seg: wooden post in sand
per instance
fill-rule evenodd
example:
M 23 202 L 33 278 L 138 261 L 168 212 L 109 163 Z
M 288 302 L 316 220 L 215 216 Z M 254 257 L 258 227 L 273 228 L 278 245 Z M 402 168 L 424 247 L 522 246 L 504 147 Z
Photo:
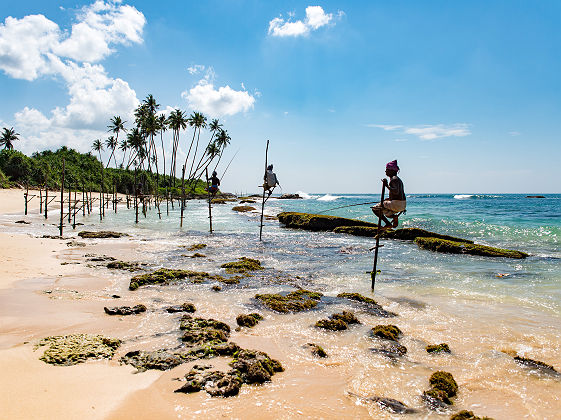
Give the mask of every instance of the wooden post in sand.
M 63 157 L 62 167 L 62 171 L 61 190 L 61 196 L 60 203 L 61 201 L 60 215 L 60 219 L 59 234 L 62 238 L 63 234 L 64 210 L 64 188 L 65 166 L 65 160 Z
M 24 194 L 25 205 L 24 214 L 27 215 L 28 211 L 28 185 L 26 182 L 26 192 Z
M 71 180 L 69 180 L 68 199 L 68 223 L 71 223 L 72 219 L 71 218 L 72 213 L 71 208 L 72 199 L 71 196 L 71 183 L 70 185 Z
M 208 174 L 208 166 L 206 169 L 205 167 L 206 175 L 207 188 L 208 196 L 209 218 L 210 227 L 210 231 L 211 235 L 213 233 L 212 222 L 211 201 L 212 201 L 210 189 Z
M 42 190 L 40 186 L 39 189 L 39 199 L 40 199 L 39 201 L 40 205 L 39 214 L 42 214 L 43 199 L 42 198 Z
M 48 210 L 47 210 L 49 202 L 48 201 L 48 187 L 46 183 L 45 186 L 45 201 L 44 216 L 46 220 L 48 217 Z
M 267 140 L 266 148 L 265 161 L 265 170 L 264 174 L 265 174 L 263 182 L 263 189 L 262 204 L 262 208 L 260 222 L 260 230 L 259 239 L 261 242 L 262 238 L 263 219 L 264 215 L 265 195 L 266 190 L 265 187 L 265 183 L 267 168 L 268 158 L 268 154 L 269 140 Z
M 182 190 L 181 205 L 180 224 L 180 228 L 182 227 L 183 223 L 184 212 L 185 202 L 185 194 L 184 181 L 185 169 L 185 165 L 183 165 L 182 170 L 182 184 L 181 188 Z
M 135 174 L 134 193 L 134 197 L 135 217 L 135 223 L 138 224 L 138 196 L 137 177 L 137 168 L 135 168 Z
M 371 273 L 371 282 L 372 280 L 371 286 L 372 292 L 374 291 L 377 266 L 378 251 L 380 247 L 379 243 L 379 239 L 381 234 L 381 226 L 382 218 L 383 217 L 379 216 L 376 238 L 375 254 L 374 257 L 373 269 Z M 383 214 L 383 206 L 385 191 L 385 185 L 383 183 L 380 203 L 381 207 L 380 210 L 382 216 Z

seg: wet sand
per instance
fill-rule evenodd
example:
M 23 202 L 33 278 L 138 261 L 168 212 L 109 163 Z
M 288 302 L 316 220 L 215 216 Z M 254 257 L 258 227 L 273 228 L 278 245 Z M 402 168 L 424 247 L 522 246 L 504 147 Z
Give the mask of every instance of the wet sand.
M 197 307 L 196 316 L 219 319 L 234 327 L 236 315 L 256 310 L 249 303 L 253 294 L 280 290 L 275 284 L 227 289 L 219 293 L 212 292 L 209 285 L 169 286 L 128 290 L 129 272 L 108 270 L 99 263 L 90 263 L 85 254 L 108 255 L 127 261 L 147 261 L 154 264 L 154 243 L 136 238 L 82 241 L 86 246 L 66 246 L 78 232 L 68 229 L 65 240 L 36 238 L 12 231 L 0 234 L 0 363 L 0 405 L 3 417 L 13 419 L 42 418 L 144 419 L 161 418 L 276 418 L 448 418 L 452 412 L 466 409 L 498 419 L 528 418 L 555 419 L 561 411 L 561 383 L 559 379 L 529 374 L 500 350 L 523 351 L 525 346 L 533 349 L 530 356 L 559 367 L 558 349 L 561 338 L 558 320 L 504 304 L 496 312 L 495 303 L 434 295 L 416 296 L 414 300 L 404 299 L 400 294 L 381 296 L 379 300 L 385 308 L 399 313 L 399 318 L 382 319 L 359 310 L 355 313 L 363 323 L 341 333 L 327 332 L 312 328 L 316 320 L 349 307 L 336 305 L 315 311 L 285 315 L 259 310 L 266 318 L 253 329 L 232 330 L 230 340 L 245 348 L 260 350 L 281 362 L 286 371 L 274 375 L 271 382 L 260 386 L 244 385 L 238 397 L 214 398 L 203 392 L 188 395 L 173 393 L 182 383 L 176 379 L 184 376 L 194 364 L 204 364 L 226 370 L 230 358 L 218 358 L 182 364 L 166 372 L 150 371 L 135 374 L 134 367 L 119 364 L 118 359 L 130 350 L 168 348 L 176 344 L 179 315 L 165 313 L 165 306 L 190 301 Z M 100 334 L 124 340 L 113 359 L 92 361 L 69 367 L 52 366 L 39 360 L 42 350 L 34 350 L 34 344 L 43 337 L 76 333 Z M 448 415 L 441 415 L 424 410 L 420 395 L 428 388 L 429 374 L 440 369 L 451 372 L 460 386 L 460 393 Z M 368 335 L 369 327 L 394 322 L 405 333 L 401 342 L 410 350 L 404 360 L 391 360 L 368 351 L 377 344 Z M 351 394 L 394 398 L 422 411 L 405 417 L 384 412 L 375 404 L 358 399 Z M 22 212 L 22 191 L 0 191 L 0 214 Z M 146 303 L 148 312 L 137 316 L 111 317 L 104 314 L 103 306 L 132 305 Z M 444 341 L 450 344 L 454 354 L 437 356 L 426 354 L 424 345 Z M 212 260 L 201 263 L 186 259 L 185 264 L 218 266 L 226 249 L 208 250 Z M 308 342 L 320 343 L 330 355 L 325 359 L 314 358 L 304 346 Z M 177 248 L 177 244 L 158 244 L 158 250 Z M 197 239 L 186 237 L 187 244 Z

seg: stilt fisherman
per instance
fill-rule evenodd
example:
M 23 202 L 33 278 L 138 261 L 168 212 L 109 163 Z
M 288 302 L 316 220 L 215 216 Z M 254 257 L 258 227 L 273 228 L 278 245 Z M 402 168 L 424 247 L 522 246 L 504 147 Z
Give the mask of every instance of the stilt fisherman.
M 397 175 L 400 170 L 396 160 L 387 163 L 385 173 L 390 180 L 388 184 L 387 178 L 382 179 L 383 184 L 389 191 L 389 197 L 382 202 L 384 203 L 379 203 L 372 207 L 374 214 L 383 220 L 386 228 L 392 227 L 395 228 L 398 226 L 398 216 L 406 210 L 406 195 L 405 197 L 403 182 Z M 392 219 L 392 223 L 386 218 L 391 217 Z
M 264 182 L 263 187 L 267 192 L 269 197 L 271 195 L 276 185 L 280 185 L 280 183 L 279 183 L 276 175 L 273 171 L 273 166 L 271 163 L 267 168 L 264 178 Z
M 217 172 L 215 171 L 214 170 L 210 179 L 211 185 L 209 188 L 209 192 L 212 194 L 213 198 L 218 191 L 220 184 L 220 180 L 217 176 Z

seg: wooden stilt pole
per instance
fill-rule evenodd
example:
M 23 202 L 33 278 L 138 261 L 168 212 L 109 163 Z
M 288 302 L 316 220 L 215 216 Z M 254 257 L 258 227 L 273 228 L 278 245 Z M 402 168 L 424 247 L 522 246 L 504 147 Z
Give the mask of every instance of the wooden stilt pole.
M 135 176 L 134 193 L 134 197 L 135 217 L 135 223 L 138 224 L 138 195 L 137 176 L 137 170 L 135 167 Z
M 208 196 L 209 218 L 210 228 L 210 232 L 212 235 L 213 231 L 212 224 L 212 220 L 211 201 L 212 201 L 209 182 L 208 173 L 208 166 L 206 169 L 205 167 L 206 175 L 207 188 Z
M 169 195 L 168 188 L 166 185 L 166 208 L 167 216 L 169 216 Z
M 381 227 L 382 219 L 381 215 L 383 215 L 383 206 L 385 191 L 385 185 L 383 183 L 380 203 L 381 205 L 380 211 L 381 213 L 379 217 L 376 238 L 375 254 L 374 257 L 373 269 L 371 273 L 371 282 L 372 280 L 371 287 L 373 293 L 375 285 L 375 280 L 377 268 L 378 251 L 380 246 L 379 242 L 381 231 Z
M 48 217 L 48 209 L 47 211 L 48 205 L 48 187 L 46 183 L 45 186 L 45 201 L 44 216 L 46 220 Z
M 75 187 L 74 194 L 74 198 L 73 209 L 72 214 L 73 212 L 73 219 L 72 217 L 73 225 L 73 229 L 75 229 L 76 225 L 76 213 L 77 195 L 77 187 Z
M 42 194 L 42 190 L 40 186 L 39 189 L 39 197 L 40 201 L 39 199 L 40 205 L 39 214 L 42 214 L 43 213 L 42 209 L 43 203 Z
M 264 215 L 265 197 L 266 190 L 265 187 L 265 180 L 263 180 L 263 189 L 262 204 L 262 208 L 260 222 L 260 230 L 259 239 L 261 242 L 262 238 L 263 220 Z M 264 173 L 266 177 L 266 175 L 268 160 L 268 154 L 269 140 L 267 140 L 266 148 L 265 161 L 265 171 Z
M 72 214 L 71 207 L 72 200 L 71 193 L 71 183 L 70 185 L 71 180 L 69 180 L 68 199 L 68 223 L 71 223 L 72 219 L 71 218 Z
M 87 203 L 87 199 L 86 190 L 84 184 L 82 184 L 82 209 L 83 217 L 85 217 L 86 207 Z
M 60 220 L 59 233 L 61 237 L 63 236 L 63 232 L 64 212 L 64 188 L 65 166 L 65 161 L 63 157 L 62 167 L 62 171 L 61 190 L 61 195 Z
M 28 211 L 28 185 L 26 182 L 26 192 L 24 194 L 25 206 L 24 210 L 24 214 L 27 215 Z
M 185 202 L 185 194 L 184 181 L 185 169 L 185 165 L 183 165 L 182 170 L 182 184 L 181 189 L 182 187 L 181 207 L 180 223 L 180 227 L 182 227 L 183 223 L 184 212 Z

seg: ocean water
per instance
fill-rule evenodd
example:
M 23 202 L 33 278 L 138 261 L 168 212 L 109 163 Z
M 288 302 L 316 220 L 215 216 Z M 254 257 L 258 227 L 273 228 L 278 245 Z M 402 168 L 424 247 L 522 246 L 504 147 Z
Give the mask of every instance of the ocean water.
M 558 348 L 561 344 L 561 194 L 532 199 L 512 194 L 414 194 L 407 197 L 407 213 L 400 217 L 400 227 L 416 227 L 473 240 L 477 243 L 525 251 L 531 256 L 523 260 L 442 254 L 421 250 L 411 241 L 381 240 L 375 294 L 371 295 L 369 272 L 372 268 L 374 239 L 323 232 L 311 232 L 287 229 L 271 218 L 264 221 L 263 242 L 258 241 L 260 200 L 253 204 L 257 211 L 246 213 L 231 211 L 236 202 L 212 206 L 213 235 L 208 233 L 208 204 L 203 201 L 188 201 L 183 226 L 179 228 L 179 208 L 161 204 L 161 219 L 153 208 L 135 224 L 133 210 L 121 205 L 116 215 L 109 208 L 101 225 L 96 208 L 90 216 L 76 218 L 82 224 L 75 231 L 66 226 L 65 236 L 84 229 L 128 231 L 133 237 L 107 241 L 111 246 L 136 246 L 138 256 L 151 265 L 221 273 L 220 264 L 244 256 L 260 259 L 267 270 L 237 286 L 225 286 L 222 293 L 211 292 L 208 285 L 182 284 L 144 287 L 133 293 L 141 301 L 156 304 L 185 302 L 186 296 L 195 303 L 201 315 L 215 317 L 234 325 L 238 313 L 259 310 L 266 319 L 250 332 L 233 332 L 232 342 L 260 342 L 260 349 L 273 352 L 284 363 L 287 373 L 270 386 L 241 399 L 224 402 L 206 401 L 200 415 L 214 416 L 227 415 L 239 404 L 246 409 L 265 407 L 282 417 L 341 417 L 358 405 L 372 418 L 394 418 L 374 405 L 353 397 L 379 395 L 398 399 L 422 411 L 419 418 L 444 418 L 440 414 L 427 412 L 419 396 L 428 388 L 427 379 L 437 369 L 453 372 L 461 391 L 451 412 L 464 408 L 496 418 L 559 418 L 561 407 L 561 380 L 526 371 L 515 364 L 508 352 L 545 361 L 561 370 Z M 252 299 L 255 294 L 293 290 L 295 286 L 320 291 L 329 299 L 341 292 L 357 292 L 373 297 L 387 309 L 398 313 L 397 318 L 379 318 L 353 306 L 362 324 L 342 333 L 324 332 L 312 326 L 319 319 L 350 308 L 340 302 L 322 305 L 315 311 L 283 316 L 263 309 Z M 377 195 L 300 193 L 302 200 L 281 200 L 273 198 L 267 202 L 265 215 L 273 216 L 282 211 L 321 213 L 376 222 L 368 204 L 337 209 L 333 208 L 377 201 Z M 139 346 L 149 349 L 175 346 L 177 337 L 163 334 L 175 328 L 169 319 L 151 313 L 137 326 L 119 337 L 130 341 L 127 351 Z M 370 327 L 380 323 L 398 325 L 405 334 L 401 342 L 409 349 L 406 357 L 396 362 L 369 350 L 379 344 L 367 334 Z M 31 226 L 13 224 L 22 215 L 2 216 L 4 230 L 25 231 L 34 235 L 57 234 L 57 215 L 53 210 L 47 222 L 30 212 Z M 319 365 L 301 346 L 308 342 L 321 343 L 330 355 L 328 364 Z M 450 356 L 434 357 L 424 352 L 424 345 L 448 342 L 453 352 Z M 125 295 L 130 274 L 111 273 L 112 291 Z M 209 245 L 202 251 L 208 258 L 186 259 L 185 246 L 199 242 Z M 326 377 L 337 386 L 326 386 Z M 315 399 L 316 389 L 323 390 Z

